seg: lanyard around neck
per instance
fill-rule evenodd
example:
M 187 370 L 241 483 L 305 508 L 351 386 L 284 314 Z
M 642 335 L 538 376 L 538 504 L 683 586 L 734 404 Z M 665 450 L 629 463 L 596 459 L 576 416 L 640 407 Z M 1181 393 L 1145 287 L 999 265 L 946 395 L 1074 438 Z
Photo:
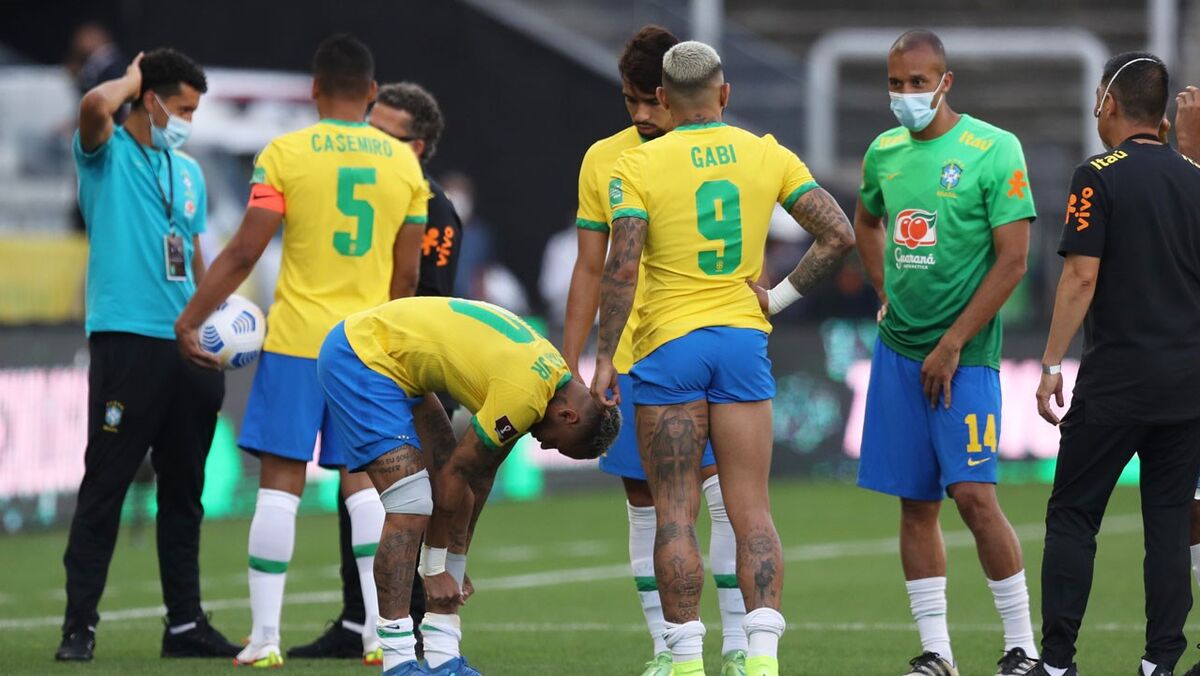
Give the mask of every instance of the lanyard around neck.
M 172 154 L 169 150 L 162 151 L 166 157 L 168 173 L 168 189 L 164 190 L 158 176 L 157 171 L 150 159 L 148 154 L 140 142 L 135 139 L 135 144 L 145 160 L 147 165 L 151 172 L 154 184 L 161 198 L 165 214 L 171 234 L 174 235 L 174 222 L 172 214 L 172 208 L 174 201 L 174 188 Z

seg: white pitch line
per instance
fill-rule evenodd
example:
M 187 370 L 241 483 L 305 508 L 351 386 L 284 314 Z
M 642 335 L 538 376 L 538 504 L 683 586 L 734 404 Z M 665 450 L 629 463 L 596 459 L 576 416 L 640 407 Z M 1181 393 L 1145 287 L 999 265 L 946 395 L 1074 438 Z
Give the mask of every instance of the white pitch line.
M 574 583 L 583 583 L 625 578 L 631 574 L 628 562 L 594 567 L 555 570 L 473 580 L 478 591 L 507 591 Z M 891 554 L 898 552 L 898 541 L 895 537 L 802 545 L 784 550 L 785 559 L 791 561 L 809 561 Z M 161 616 L 166 613 L 162 605 L 105 611 L 101 614 L 105 622 L 134 620 Z M 30 618 L 0 618 L 0 630 L 33 629 L 59 625 L 62 621 L 61 615 Z M 1126 534 L 1141 530 L 1141 516 L 1135 514 L 1114 515 L 1105 520 L 1101 534 Z M 335 591 L 286 594 L 285 604 L 300 605 L 330 603 L 340 600 L 342 593 Z M 852 627 L 864 627 L 861 631 L 888 631 L 887 627 L 894 626 L 896 631 L 911 628 L 908 624 L 885 625 L 853 623 L 842 625 L 819 624 L 810 625 L 800 624 L 795 626 L 810 629 L 849 627 L 845 631 L 860 631 Z M 943 535 L 947 549 L 974 547 L 974 540 L 968 531 L 955 531 Z M 203 602 L 206 608 L 212 610 L 246 608 L 250 604 L 245 597 Z M 1039 540 L 1044 532 L 1043 524 L 1023 524 L 1014 529 L 1021 540 Z M 1104 631 L 1140 630 L 1144 625 L 1113 624 L 1089 626 Z M 508 627 L 525 625 L 505 624 L 479 626 Z M 565 627 L 578 626 L 553 624 L 545 627 Z M 978 625 L 993 630 L 992 625 Z M 962 631 L 975 631 L 971 627 Z M 1105 625 L 1117 628 L 1104 629 Z

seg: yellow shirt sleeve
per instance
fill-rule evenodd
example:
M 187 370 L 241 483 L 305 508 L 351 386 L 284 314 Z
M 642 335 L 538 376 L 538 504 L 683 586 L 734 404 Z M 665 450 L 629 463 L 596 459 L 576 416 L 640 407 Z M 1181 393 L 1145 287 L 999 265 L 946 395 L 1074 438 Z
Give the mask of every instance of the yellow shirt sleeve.
M 790 211 L 798 199 L 812 189 L 819 187 L 808 168 L 794 152 L 782 146 L 775 145 L 775 152 L 782 166 L 782 174 L 781 187 L 777 199 L 784 209 Z
M 609 233 L 608 211 L 602 201 L 597 179 L 598 173 L 595 166 L 596 161 L 594 149 L 589 149 L 582 160 L 578 182 L 578 205 L 576 221 L 576 226 L 581 229 Z
M 250 184 L 263 184 L 271 187 L 281 194 L 286 195 L 285 184 L 282 168 L 284 164 L 278 140 L 274 140 L 261 150 L 255 158 L 253 171 Z
M 608 188 L 609 205 L 613 222 L 618 218 L 633 217 L 650 222 L 641 191 L 641 168 L 636 160 L 630 153 L 626 151 L 620 158 L 614 167 Z
M 493 379 L 485 401 L 471 420 L 474 429 L 485 445 L 494 450 L 503 447 L 526 433 L 544 414 L 546 401 L 540 409 L 534 405 L 535 394 L 510 382 L 499 379 Z
M 428 202 L 431 198 L 432 194 L 427 180 L 422 177 L 413 188 L 409 204 L 407 208 L 403 224 L 423 224 L 427 223 Z

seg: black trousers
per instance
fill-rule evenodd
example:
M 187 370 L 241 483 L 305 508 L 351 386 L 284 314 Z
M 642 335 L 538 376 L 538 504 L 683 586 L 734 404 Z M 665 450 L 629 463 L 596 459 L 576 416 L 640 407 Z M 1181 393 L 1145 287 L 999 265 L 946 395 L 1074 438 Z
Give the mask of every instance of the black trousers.
M 1096 548 L 1095 538 L 1116 480 L 1135 452 L 1140 457 L 1142 510 L 1145 549 L 1144 576 L 1147 618 L 1145 660 L 1172 670 L 1188 645 L 1182 630 L 1192 604 L 1189 544 L 1191 508 L 1200 471 L 1200 419 L 1164 425 L 1105 425 L 1085 420 L 1085 403 L 1077 398 L 1062 421 L 1060 449 L 1053 489 L 1047 508 L 1045 545 L 1042 572 L 1043 658 L 1051 666 L 1066 667 L 1074 661 L 1075 643 L 1090 594 Z
M 118 533 L 120 512 L 127 491 L 148 450 L 157 478 L 157 550 L 164 603 L 171 625 L 194 621 L 201 614 L 198 559 L 204 467 L 224 393 L 224 375 L 192 365 L 180 356 L 175 341 L 124 333 L 94 333 L 89 340 L 91 359 L 89 374 L 88 441 L 84 471 L 64 557 L 67 599 L 64 632 L 98 624 L 97 608 L 106 580 Z

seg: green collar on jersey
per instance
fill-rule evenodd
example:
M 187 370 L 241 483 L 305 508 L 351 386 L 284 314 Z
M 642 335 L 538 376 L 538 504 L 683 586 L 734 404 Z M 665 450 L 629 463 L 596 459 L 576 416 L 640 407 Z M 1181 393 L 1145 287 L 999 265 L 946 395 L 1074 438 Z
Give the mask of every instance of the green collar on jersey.
M 368 126 L 368 123 L 364 121 L 356 122 L 331 118 L 323 118 L 318 122 L 325 124 L 330 124 L 339 126 L 354 127 L 363 127 Z
M 682 125 L 675 128 L 676 131 L 684 131 L 702 129 L 726 126 L 726 123 L 719 121 L 712 121 L 712 122 L 692 124 Z

